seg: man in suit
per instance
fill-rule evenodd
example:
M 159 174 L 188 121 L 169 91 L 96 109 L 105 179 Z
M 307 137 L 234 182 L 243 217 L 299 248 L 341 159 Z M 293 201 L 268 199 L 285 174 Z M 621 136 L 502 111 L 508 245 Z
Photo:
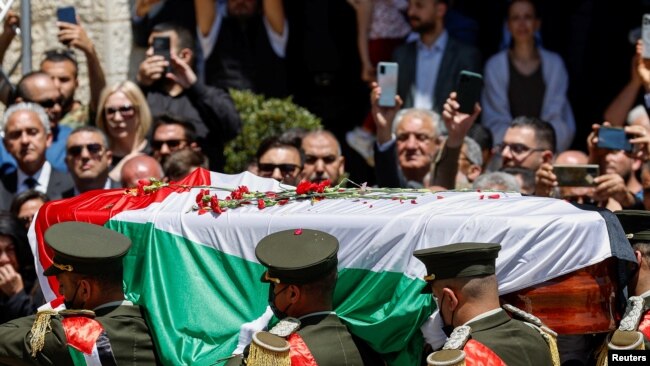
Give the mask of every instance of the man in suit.
M 73 197 L 81 193 L 96 189 L 101 189 L 120 188 L 121 185 L 109 178 L 108 174 L 111 166 L 112 158 L 112 153 L 108 146 L 107 139 L 103 131 L 95 127 L 89 126 L 75 128 L 68 138 L 67 143 L 66 164 L 74 182 L 74 187 L 62 193 L 64 198 Z
M 286 336 L 290 346 L 302 349 L 302 358 L 314 360 L 319 366 L 368 365 L 381 365 L 385 363 L 363 341 L 354 337 L 333 310 L 333 295 L 338 274 L 337 269 L 338 260 L 337 255 L 339 244 L 337 239 L 331 235 L 317 230 L 300 229 L 276 232 L 263 238 L 257 246 L 255 252 L 258 259 L 267 269 L 261 280 L 269 284 L 269 304 L 275 316 L 281 320 L 289 317 L 298 318 L 300 322 L 298 331 Z M 242 365 L 242 358 L 236 356 L 227 365 Z
M 3 144 L 6 149 L 17 162 L 18 169 L 11 173 L 0 173 L 0 209 L 7 210 L 14 195 L 29 189 L 35 189 L 46 194 L 52 199 L 58 199 L 62 197 L 62 193 L 72 187 L 72 180 L 68 174 L 55 170 L 47 160 L 45 151 L 52 141 L 51 127 L 48 116 L 43 108 L 33 103 L 18 103 L 10 107 L 5 113 L 0 126 L 0 133 L 3 139 Z
M 420 35 L 417 40 L 401 45 L 394 53 L 393 60 L 399 64 L 398 93 L 404 99 L 404 107 L 413 107 L 433 110 L 441 114 L 443 105 L 452 90 L 456 88 L 458 76 L 461 70 L 480 72 L 481 68 L 481 58 L 479 52 L 473 47 L 459 42 L 450 37 L 445 29 L 444 20 L 448 5 L 446 0 L 410 0 L 407 12 L 411 28 Z
M 496 259 L 501 248 L 500 244 L 484 243 L 458 243 L 431 248 L 418 250 L 412 254 L 425 264 L 427 276 L 423 278 L 428 282 L 422 293 L 433 293 L 443 325 L 443 331 L 449 337 L 442 351 L 431 354 L 427 359 L 428 365 L 456 364 L 452 362 L 465 357 L 467 364 L 480 360 L 489 364 L 500 365 L 536 365 L 543 366 L 554 365 L 551 354 L 551 345 L 544 339 L 552 335 L 543 335 L 542 324 L 535 318 L 527 324 L 522 321 L 512 319 L 500 305 L 495 267 Z M 515 316 L 529 316 L 518 309 L 513 309 Z
M 126 300 L 122 288 L 123 267 L 122 260 L 131 246 L 130 239 L 121 234 L 98 225 L 78 222 L 66 222 L 53 225 L 45 233 L 45 241 L 54 250 L 53 264 L 44 271 L 45 276 L 56 276 L 59 283 L 59 291 L 65 300 L 66 310 L 58 311 L 42 311 L 35 315 L 14 320 L 0 326 L 0 364 L 73 365 L 73 355 L 85 360 L 87 364 L 100 364 L 137 365 L 150 365 L 159 363 L 152 338 L 140 307 Z M 75 336 L 83 332 L 84 337 Z

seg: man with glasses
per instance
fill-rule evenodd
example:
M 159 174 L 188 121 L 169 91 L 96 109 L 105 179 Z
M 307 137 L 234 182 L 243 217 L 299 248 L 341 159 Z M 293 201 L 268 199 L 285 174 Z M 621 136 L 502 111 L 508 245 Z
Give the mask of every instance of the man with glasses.
M 157 118 L 154 126 L 154 130 L 152 140 L 150 141 L 152 149 L 152 155 L 160 164 L 164 166 L 166 161 L 173 152 L 185 149 L 190 149 L 198 152 L 201 150 L 196 141 L 196 132 L 193 125 L 183 120 L 183 118 L 166 114 Z
M 502 143 L 498 146 L 498 150 L 501 154 L 503 167 L 521 167 L 535 171 L 544 163 L 550 163 L 553 159 L 555 151 L 556 141 L 555 132 L 551 124 L 534 117 L 527 117 L 521 116 L 514 119 L 506 132 Z
M 51 127 L 47 115 L 42 107 L 33 103 L 19 103 L 11 106 L 6 112 L 0 124 L 0 134 L 3 138 L 3 144 L 5 148 L 17 162 L 17 169 L 10 173 L 0 173 L 0 210 L 7 210 L 14 195 L 29 189 L 34 189 L 47 194 L 51 199 L 58 199 L 62 197 L 62 193 L 72 187 L 73 183 L 70 176 L 66 173 L 55 170 L 47 160 L 45 151 L 52 141 Z
M 324 130 L 317 130 L 307 133 L 302 139 L 302 149 L 304 153 L 304 164 L 303 169 L 300 175 L 301 179 L 307 180 L 316 183 L 329 179 L 332 185 L 338 184 L 345 174 L 345 159 L 341 153 L 341 149 L 337 139 L 331 132 Z
M 299 175 L 303 166 L 303 157 L 302 153 L 296 144 L 288 139 L 281 137 L 273 136 L 264 140 L 260 145 L 256 154 L 257 162 L 256 167 L 257 175 L 264 177 L 276 179 L 280 182 L 291 185 L 297 185 L 299 181 Z
M 111 166 L 112 158 L 112 153 L 108 147 L 107 138 L 101 130 L 95 127 L 89 126 L 77 127 L 68 138 L 66 161 L 70 173 L 74 181 L 74 187 L 63 193 L 63 198 L 73 197 L 79 194 L 92 190 L 98 189 L 121 188 L 120 184 L 110 179 L 108 175 Z
M 195 57 L 194 50 L 194 38 L 188 30 L 177 25 L 169 23 L 160 23 L 154 27 L 149 39 L 149 46 L 145 60 L 140 65 L 137 77 L 138 82 L 146 96 L 153 115 L 169 114 L 180 117 L 193 125 L 196 131 L 197 142 L 204 154 L 208 157 L 210 170 L 222 171 L 225 164 L 223 152 L 224 144 L 238 135 L 241 128 L 241 122 L 233 101 L 228 93 L 220 88 L 204 85 L 198 78 L 194 70 Z M 153 42 L 155 37 L 169 37 L 170 59 L 154 54 Z
M 67 167 L 65 163 L 65 146 L 67 138 L 72 130 L 68 127 L 59 125 L 62 110 L 61 107 L 62 99 L 61 94 L 49 75 L 39 71 L 35 71 L 24 75 L 17 85 L 16 91 L 14 97 L 14 103 L 25 102 L 31 102 L 39 105 L 44 109 L 48 116 L 52 140 L 46 152 L 46 158 L 52 165 L 56 169 L 63 172 L 67 171 Z M 0 148 L 0 162 L 1 170 L 7 172 L 15 171 L 16 162 L 4 149 Z

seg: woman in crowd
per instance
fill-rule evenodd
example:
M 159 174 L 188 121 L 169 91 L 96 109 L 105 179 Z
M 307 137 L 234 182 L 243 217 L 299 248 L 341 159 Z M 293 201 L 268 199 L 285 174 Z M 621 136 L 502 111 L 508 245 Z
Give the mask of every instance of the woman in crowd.
M 26 230 L 28 230 L 35 214 L 45 202 L 49 201 L 49 197 L 43 193 L 33 189 L 29 189 L 14 197 L 10 207 L 10 211 L 13 216 L 19 220 L 19 222 L 23 224 Z
M 40 295 L 41 300 L 36 300 L 31 294 L 36 279 L 33 258 L 28 245 L 24 228 L 9 212 L 0 212 L 0 324 L 13 319 L 33 314 L 38 306 L 45 302 Z
M 541 24 L 536 8 L 532 0 L 513 0 L 508 9 L 507 26 L 512 36 L 511 47 L 498 53 L 490 58 L 486 64 L 484 73 L 485 85 L 482 101 L 483 112 L 482 117 L 482 124 L 491 130 L 497 144 L 501 143 L 512 119 L 519 116 L 537 117 L 552 124 L 556 133 L 558 151 L 564 151 L 571 145 L 575 131 L 575 122 L 569 102 L 566 96 L 568 85 L 568 76 L 562 60 L 558 54 L 548 51 L 536 44 L 535 35 Z
M 113 168 L 108 175 L 115 181 L 121 181 L 120 172 L 125 161 L 140 154 L 146 154 L 149 147 L 146 137 L 152 124 L 151 113 L 145 97 L 137 85 L 130 81 L 124 81 L 105 88 L 100 95 L 98 111 L 96 122 L 97 126 L 105 132 L 109 139 L 110 148 L 113 153 Z

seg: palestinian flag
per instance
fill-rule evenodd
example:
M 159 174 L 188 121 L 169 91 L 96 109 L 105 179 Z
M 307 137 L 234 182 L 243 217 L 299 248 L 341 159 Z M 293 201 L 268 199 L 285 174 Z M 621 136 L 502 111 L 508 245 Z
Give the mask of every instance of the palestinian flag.
M 254 255 L 255 244 L 270 233 L 288 229 L 316 229 L 325 231 L 340 239 L 339 275 L 334 302 L 336 312 L 356 335 L 364 339 L 392 365 L 416 365 L 420 357 L 423 341 L 420 327 L 430 316 L 435 307 L 430 295 L 421 295 L 425 266 L 411 255 L 414 250 L 465 241 L 502 243 L 503 248 L 496 262 L 501 294 L 516 291 L 600 262 L 612 256 L 631 260 L 623 242 L 615 242 L 623 231 L 597 212 L 581 210 L 564 201 L 502 193 L 462 192 L 418 193 L 414 199 L 334 199 L 295 201 L 262 209 L 255 204 L 228 210 L 221 214 L 210 212 L 200 214 L 195 209 L 197 196 L 205 186 L 235 188 L 244 184 L 252 191 L 278 191 L 282 189 L 276 181 L 257 177 L 250 174 L 226 175 L 200 169 L 178 184 L 144 194 L 114 190 L 88 192 L 72 199 L 50 202 L 42 207 L 30 231 L 30 239 L 39 273 L 51 263 L 52 252 L 44 245 L 43 234 L 48 227 L 58 222 L 75 220 L 103 225 L 131 237 L 133 245 L 124 262 L 127 299 L 147 308 L 147 318 L 164 364 L 210 365 L 248 344 L 252 332 L 266 326 L 270 316 L 267 306 L 268 286 L 259 280 L 264 270 Z M 41 285 L 48 301 L 57 297 L 57 279 L 40 277 Z M 215 188 L 210 190 L 224 200 L 230 191 Z

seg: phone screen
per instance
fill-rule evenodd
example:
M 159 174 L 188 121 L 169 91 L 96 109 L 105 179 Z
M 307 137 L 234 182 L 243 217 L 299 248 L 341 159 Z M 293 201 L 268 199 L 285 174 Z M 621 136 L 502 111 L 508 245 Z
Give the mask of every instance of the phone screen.
M 650 59 L 650 14 L 645 14 L 643 15 L 642 24 L 642 39 L 644 47 L 643 56 L 644 59 Z
M 75 7 L 71 6 L 67 6 L 69 7 L 63 7 L 57 8 L 57 20 L 60 22 L 64 22 L 68 23 L 77 24 Z
M 599 176 L 599 166 L 594 164 L 587 165 L 553 165 L 553 172 L 557 179 L 558 186 L 582 187 L 595 185 L 594 179 Z
M 597 147 L 604 149 L 615 150 L 623 150 L 627 152 L 632 152 L 632 145 L 629 140 L 624 130 L 620 128 L 600 127 L 598 135 L 598 142 Z
M 479 101 L 481 92 L 483 85 L 482 75 L 464 70 L 460 72 L 456 93 L 457 91 L 457 101 L 459 104 L 459 112 L 467 114 L 473 114 L 475 104 Z
M 384 107 L 395 107 L 395 97 L 397 94 L 398 70 L 398 64 L 391 62 L 381 62 L 378 64 L 377 75 L 377 82 L 381 89 L 381 95 L 378 104 Z

